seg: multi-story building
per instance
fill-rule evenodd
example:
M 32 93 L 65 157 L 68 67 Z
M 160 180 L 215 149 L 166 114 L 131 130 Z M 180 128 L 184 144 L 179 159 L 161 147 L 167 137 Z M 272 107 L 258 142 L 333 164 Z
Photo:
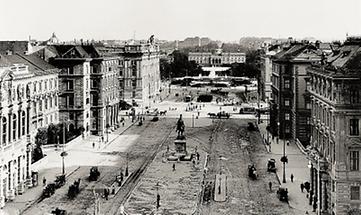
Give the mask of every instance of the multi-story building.
M 120 54 L 124 60 L 123 69 L 120 73 L 119 79 L 120 83 L 120 98 L 130 103 L 137 103 L 144 107 L 150 107 L 152 103 L 156 100 L 159 95 L 159 91 L 161 86 L 160 75 L 159 61 L 160 57 L 159 48 L 158 46 L 151 43 L 145 44 L 128 44 L 123 47 Z
M 222 52 L 220 51 L 216 53 L 206 52 L 190 52 L 188 55 L 188 60 L 190 61 L 194 61 L 198 64 L 202 65 L 203 66 L 219 66 L 225 64 L 241 63 L 245 63 L 246 59 L 246 57 L 245 53 L 235 52 Z
M 57 103 L 58 83 L 57 74 L 58 70 L 40 59 L 32 57 L 17 54 L 17 55 L 4 56 L 0 55 L 0 115 L 1 119 L 0 134 L 0 208 L 2 208 L 7 200 L 15 199 L 15 196 L 24 192 L 26 186 L 31 186 L 32 181 L 31 178 L 31 153 L 37 128 L 44 127 L 49 124 L 58 122 L 58 112 Z
M 312 139 L 309 157 L 312 164 L 310 169 L 311 181 L 311 194 L 310 199 L 320 208 L 321 214 L 330 214 L 345 215 L 352 211 L 356 214 L 360 214 L 361 198 L 360 188 L 361 184 L 360 158 L 361 146 L 360 122 L 361 118 L 361 66 L 360 62 L 361 56 L 361 38 L 348 38 L 342 47 L 333 50 L 333 52 L 327 59 L 325 58 L 318 64 L 313 65 L 308 70 L 311 99 L 311 113 Z
M 260 72 L 261 74 L 258 85 L 260 94 L 260 99 L 264 101 L 269 102 L 271 98 L 272 88 L 271 89 L 272 83 L 272 57 L 277 53 L 280 51 L 280 45 L 274 45 L 265 48 L 265 53 L 261 56 L 260 67 Z
M 310 134 L 310 103 L 309 96 L 306 89 L 306 69 L 311 63 L 319 61 L 321 54 L 314 45 L 304 43 L 292 42 L 289 46 L 274 56 L 272 63 L 272 95 L 270 117 L 271 133 L 278 135 L 283 138 L 299 141 L 306 146 L 309 142 Z
M 48 46 L 44 49 L 37 52 L 36 54 L 47 60 L 56 67 L 61 69 L 59 76 L 60 83 L 59 90 L 61 93 L 59 101 L 60 105 L 59 109 L 61 121 L 67 122 L 68 128 L 71 132 L 79 134 L 83 131 L 85 136 L 91 133 L 96 135 L 103 136 L 107 131 L 107 129 L 111 129 L 118 125 L 119 121 L 118 117 L 119 105 L 119 85 L 118 78 L 123 62 L 121 58 L 103 47 L 97 47 L 91 44 L 81 44 L 77 45 L 54 45 Z

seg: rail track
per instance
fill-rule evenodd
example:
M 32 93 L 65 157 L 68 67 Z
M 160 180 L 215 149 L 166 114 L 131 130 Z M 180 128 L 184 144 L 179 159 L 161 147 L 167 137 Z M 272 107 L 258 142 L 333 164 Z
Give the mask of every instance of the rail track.
M 143 161 L 142 161 L 140 166 L 134 171 L 131 174 L 123 185 L 119 192 L 117 194 L 112 200 L 111 207 L 107 210 L 106 210 L 104 214 L 120 214 L 120 209 L 122 205 L 124 205 L 127 200 L 139 182 L 141 178 L 141 177 L 145 172 L 148 167 L 152 162 L 155 158 L 157 154 L 164 144 L 168 139 L 170 136 L 172 131 L 174 131 L 175 127 L 170 127 L 167 132 L 165 136 L 161 139 L 160 143 L 153 146 L 151 150 L 148 150 L 148 152 L 144 157 Z

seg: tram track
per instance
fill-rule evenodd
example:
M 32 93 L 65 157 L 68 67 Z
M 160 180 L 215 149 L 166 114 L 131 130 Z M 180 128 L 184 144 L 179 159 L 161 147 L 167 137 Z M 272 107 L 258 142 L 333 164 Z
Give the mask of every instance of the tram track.
M 122 186 L 120 190 L 117 194 L 112 200 L 111 207 L 104 213 L 107 214 L 120 214 L 120 210 L 122 205 L 124 205 L 127 200 L 130 196 L 133 191 L 136 187 L 149 166 L 153 161 L 160 150 L 167 141 L 171 135 L 172 131 L 174 131 L 176 127 L 172 127 L 167 129 L 166 134 L 161 140 L 159 144 L 154 145 L 150 151 L 149 149 L 147 154 L 144 158 L 139 167 L 134 171 L 133 171 L 129 177 Z

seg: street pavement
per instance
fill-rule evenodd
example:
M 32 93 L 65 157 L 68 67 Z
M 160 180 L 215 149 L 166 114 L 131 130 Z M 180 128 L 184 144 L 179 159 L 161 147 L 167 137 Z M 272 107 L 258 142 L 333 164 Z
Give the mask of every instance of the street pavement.
M 125 117 L 124 127 L 122 126 L 108 135 L 108 142 L 101 142 L 98 136 L 91 135 L 83 140 L 81 136 L 67 143 L 64 149 L 68 154 L 65 158 L 65 170 L 67 177 L 75 171 L 81 166 L 102 165 L 111 165 L 117 161 L 118 157 L 103 152 L 124 151 L 135 141 L 137 135 L 120 135 L 133 124 L 129 118 Z M 38 171 L 39 175 L 38 180 L 38 186 L 27 189 L 22 195 L 18 195 L 13 201 L 7 202 L 4 208 L 0 210 L 0 215 L 14 215 L 19 214 L 34 202 L 41 196 L 43 189 L 43 178 L 45 178 L 48 183 L 54 181 L 57 175 L 61 174 L 62 170 L 62 164 L 60 154 L 63 149 L 46 148 L 42 150 L 47 156 L 33 165 L 33 170 Z M 112 144 L 114 140 L 119 138 L 123 138 L 122 141 L 125 144 Z M 106 141 L 107 137 L 103 139 Z
M 306 210 L 310 214 L 316 214 L 312 210 L 312 206 L 308 204 L 308 198 L 306 197 L 307 191 L 301 192 L 300 184 L 306 182 L 306 181 L 310 182 L 310 175 L 308 165 L 308 161 L 305 155 L 301 151 L 296 144 L 291 143 L 285 146 L 286 155 L 288 158 L 288 163 L 286 163 L 286 183 L 282 183 L 283 177 L 283 165 L 280 160 L 283 155 L 283 148 L 284 140 L 280 139 L 278 145 L 275 137 L 272 141 L 271 133 L 269 135 L 270 147 L 267 145 L 265 145 L 268 151 L 270 156 L 276 160 L 276 164 L 277 170 L 276 172 L 280 182 L 280 185 L 288 189 L 289 201 L 289 205 L 294 208 L 298 210 L 303 211 L 302 215 L 306 213 Z M 267 121 L 263 119 L 263 122 L 258 125 L 261 134 L 265 141 L 267 139 L 267 129 L 266 131 Z M 294 176 L 293 182 L 291 182 L 291 174 L 295 175 Z

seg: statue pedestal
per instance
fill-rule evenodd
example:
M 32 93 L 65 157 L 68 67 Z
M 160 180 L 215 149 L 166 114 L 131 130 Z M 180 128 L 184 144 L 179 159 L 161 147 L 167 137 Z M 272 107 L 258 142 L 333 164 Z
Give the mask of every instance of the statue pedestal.
M 174 141 L 175 147 L 175 149 L 176 153 L 181 154 L 187 154 L 186 145 L 186 140 L 184 139 L 177 139 Z

